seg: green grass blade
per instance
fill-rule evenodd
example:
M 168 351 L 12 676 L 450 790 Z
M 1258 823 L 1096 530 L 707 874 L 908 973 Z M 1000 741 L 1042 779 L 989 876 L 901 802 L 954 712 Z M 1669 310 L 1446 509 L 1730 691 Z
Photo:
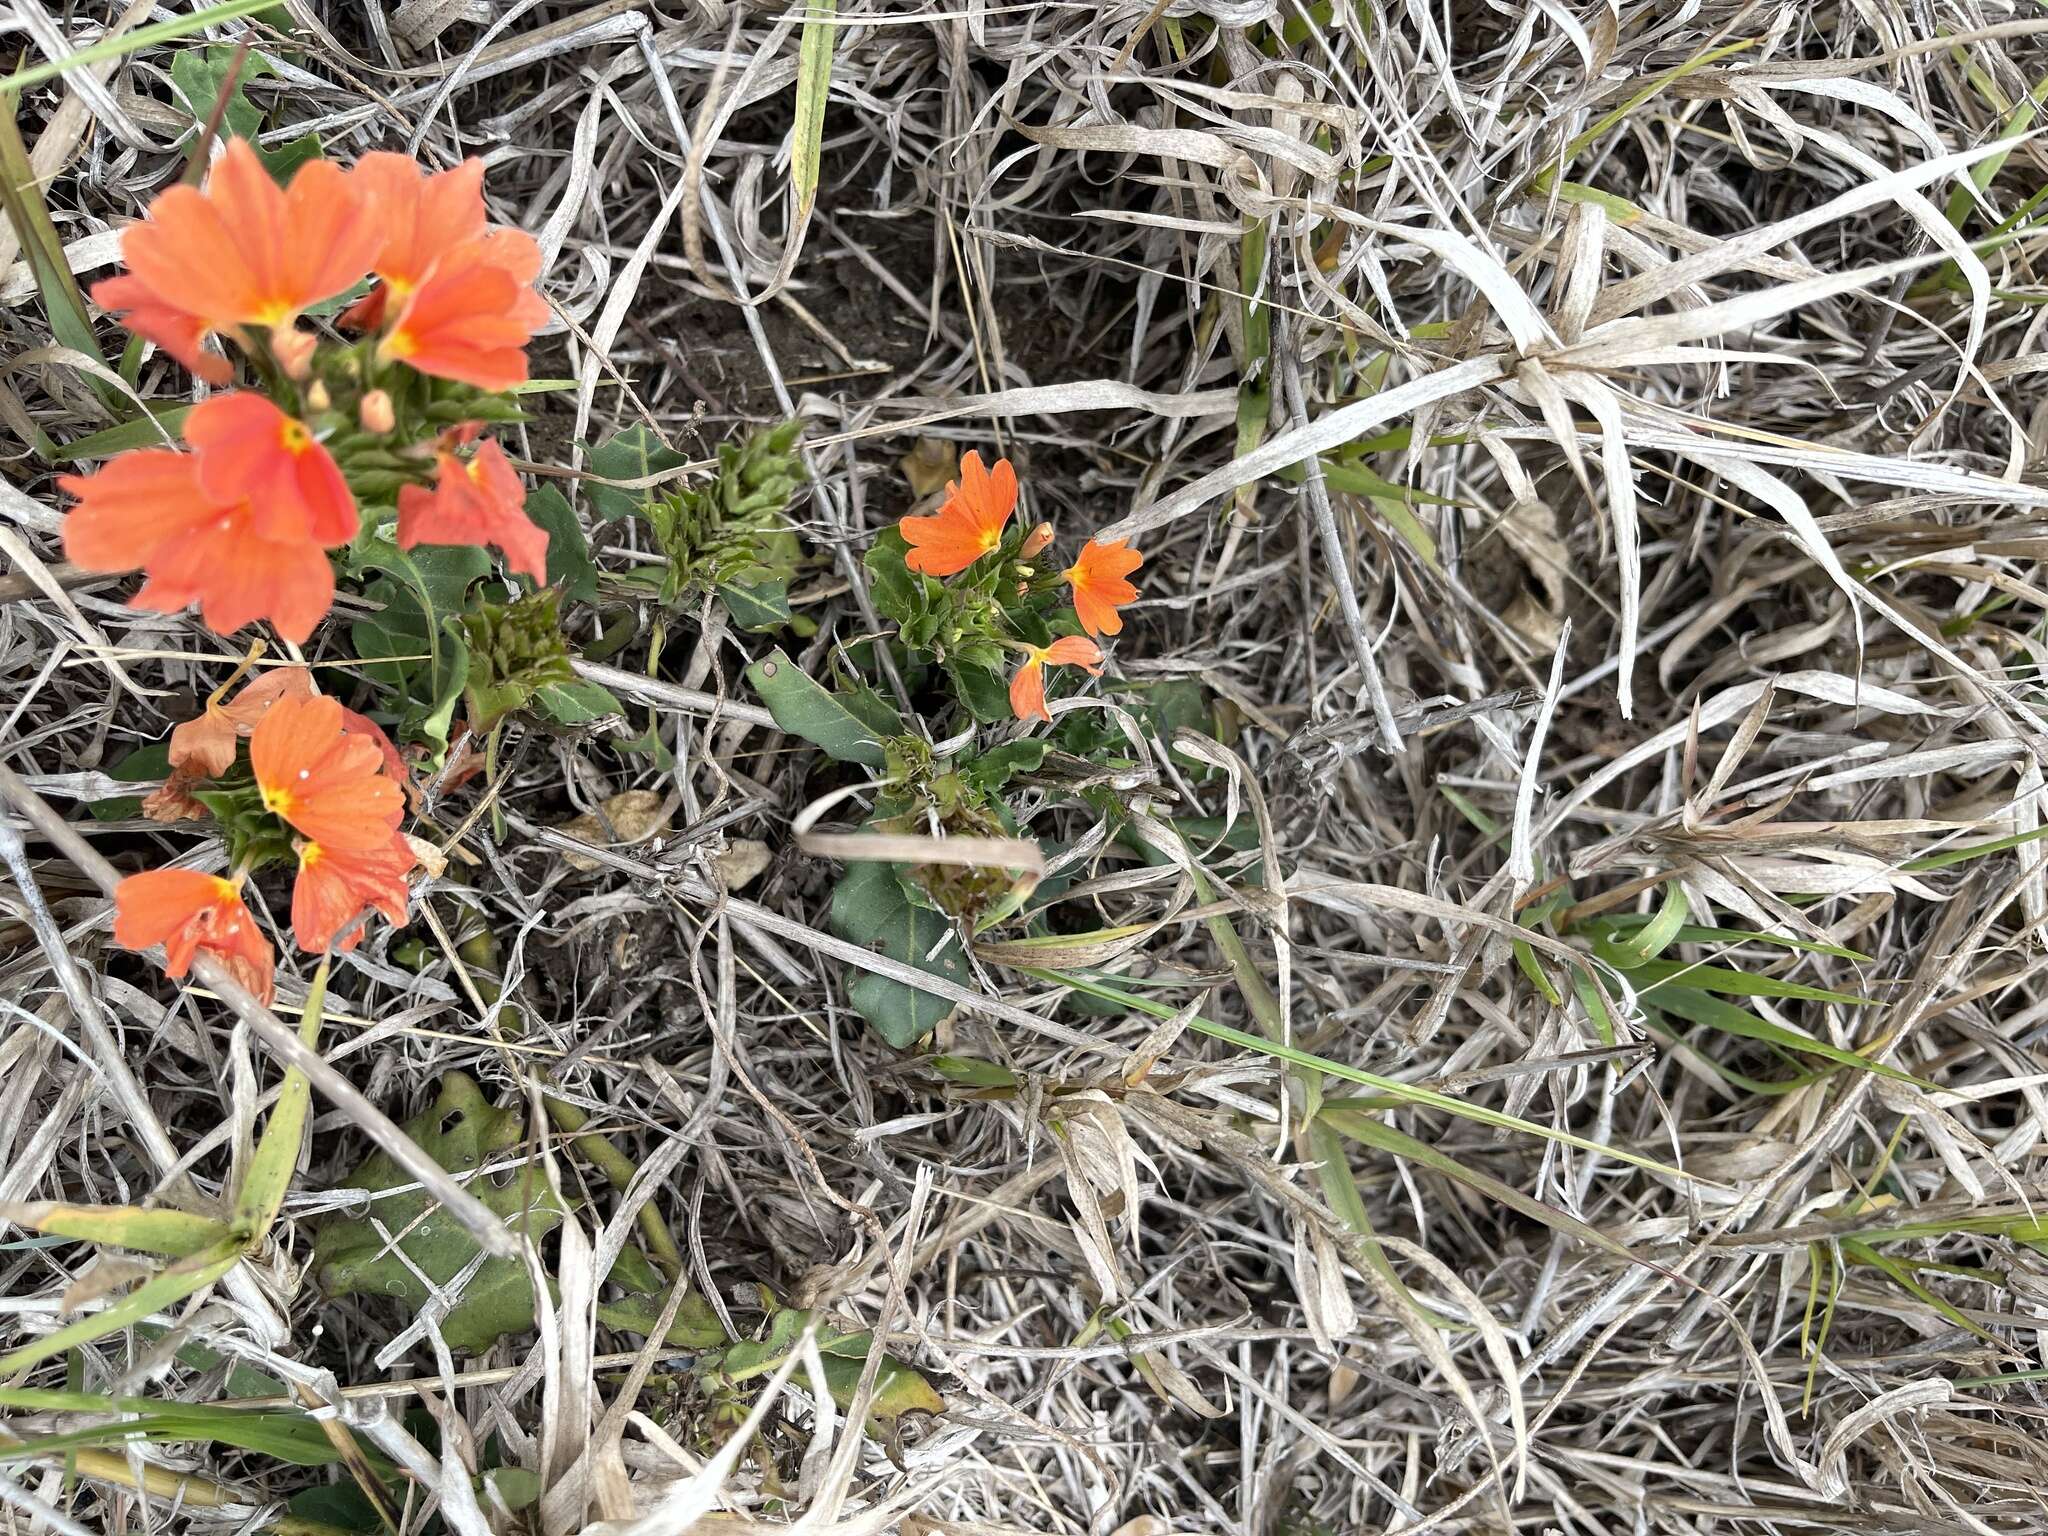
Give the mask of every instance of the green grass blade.
M 30 66 L 0 80 L 0 92 L 20 92 L 82 67 L 127 55 L 161 42 L 277 6 L 277 0 L 226 0 L 222 4 L 141 27 L 72 52 L 63 59 Z
M 1638 993 L 1641 1004 L 1736 1037 L 1769 1044 L 1789 1053 L 1817 1056 L 1841 1066 L 1856 1068 L 1931 1091 L 1931 1086 L 1897 1069 L 1873 1061 L 1857 1053 L 1776 1024 L 1699 990 L 1662 984 Z
M 1385 1093 L 1408 1104 L 1435 1109 L 1490 1126 L 1547 1139 L 1688 1182 L 1698 1182 L 1696 1176 L 1640 1154 L 1617 1148 L 1499 1111 L 1468 1103 L 1437 1091 L 1404 1083 L 1209 1020 L 1198 1014 L 1187 1018 L 1187 1028 L 1225 1043 Z M 1175 1009 L 1093 979 L 1021 966 L 1019 972 L 1050 985 L 1064 986 L 1102 1000 L 1117 1003 L 1154 1018 L 1175 1018 Z
M 822 136 L 838 27 L 834 19 L 837 0 L 811 0 L 801 35 L 792 138 L 792 184 L 796 195 L 798 224 L 808 217 L 813 206 L 819 182 Z
M 253 1154 L 236 1206 L 235 1219 L 239 1234 L 248 1244 L 258 1242 L 271 1226 L 287 1192 L 296 1164 L 310 1103 L 310 1085 L 302 1071 L 288 1067 L 277 1100 Z M 299 1038 L 309 1049 L 315 1045 L 321 1025 L 330 963 L 323 958 L 310 984 L 303 1012 Z
M 208 1286 L 240 1262 L 244 1251 L 239 1243 L 225 1243 L 164 1270 L 104 1309 L 0 1357 L 0 1377 L 12 1376 L 44 1360 L 126 1328 Z
M 1471 1168 L 1436 1147 L 1376 1120 L 1363 1106 L 1342 1100 L 1326 1101 L 1318 1116 L 1318 1126 L 1325 1125 L 1349 1138 L 1449 1177 L 1479 1194 L 1574 1239 L 1628 1260 L 1633 1257 L 1623 1245 L 1586 1223 L 1477 1169 Z

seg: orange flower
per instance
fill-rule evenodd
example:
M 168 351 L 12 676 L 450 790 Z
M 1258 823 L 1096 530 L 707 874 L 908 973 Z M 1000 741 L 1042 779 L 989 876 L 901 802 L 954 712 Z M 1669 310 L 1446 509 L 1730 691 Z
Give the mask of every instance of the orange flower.
M 224 503 L 246 500 L 259 516 L 258 527 L 267 538 L 311 541 L 330 548 L 354 539 L 360 525 L 355 501 L 336 461 L 304 424 L 261 396 L 246 391 L 215 396 L 191 408 L 183 430 L 187 440 L 199 453 L 199 481 L 204 492 Z
M 527 342 L 549 316 L 548 304 L 530 286 L 540 274 L 541 254 L 537 243 L 521 230 L 495 229 L 442 256 L 406 301 L 377 349 L 380 359 L 403 361 L 420 372 L 469 384 L 487 391 L 504 391 L 528 379 Z
M 305 837 L 341 854 L 376 849 L 390 840 L 403 816 L 403 791 L 382 772 L 382 753 L 365 735 L 344 731 L 344 712 L 336 699 L 317 695 L 307 699 L 278 698 L 255 726 L 249 756 L 264 806 Z
M 143 567 L 149 578 L 130 601 L 137 608 L 173 613 L 197 602 L 208 626 L 223 635 L 260 618 L 270 618 L 282 635 L 298 644 L 306 640 L 333 603 L 333 573 L 320 546 L 304 539 L 281 540 L 268 537 L 247 500 L 229 502 L 205 493 L 196 456 L 167 450 L 140 450 L 121 455 L 92 476 L 60 476 L 59 487 L 79 500 L 64 519 L 63 540 L 67 558 L 86 569 L 109 574 Z
M 508 567 L 544 584 L 549 535 L 525 516 L 523 487 L 498 444 L 487 440 L 466 464 L 444 448 L 437 456 L 437 481 L 432 492 L 417 486 L 401 487 L 398 502 L 397 543 L 408 551 L 420 543 L 454 545 L 495 545 L 504 552 Z
M 386 844 L 360 851 L 331 850 L 317 842 L 303 842 L 299 848 L 299 870 L 294 889 L 292 912 L 295 939 L 302 950 L 324 952 L 364 909 L 375 908 L 395 926 L 405 925 L 409 892 L 406 876 L 418 861 L 404 836 L 394 834 Z M 363 931 L 359 926 L 339 941 L 338 949 L 344 953 L 359 944 Z
M 1017 479 L 1008 459 L 998 460 L 992 471 L 985 469 L 977 453 L 970 451 L 962 457 L 959 482 L 948 482 L 946 498 L 935 515 L 903 517 L 898 526 L 910 548 L 905 561 L 909 570 L 943 578 L 958 573 L 999 546 L 1004 528 L 1017 500 Z
M 428 175 L 411 156 L 377 151 L 361 157 L 348 176 L 366 204 L 383 243 L 370 267 L 401 303 L 421 285 L 438 260 L 486 233 L 487 215 L 482 195 L 483 161 L 472 157 L 450 171 Z
M 299 168 L 288 189 L 280 189 L 246 140 L 233 137 L 212 169 L 203 191 L 180 184 L 156 197 L 144 220 L 127 228 L 121 246 L 130 273 L 95 285 L 94 299 L 108 308 L 127 311 L 123 323 L 161 346 L 202 377 L 222 383 L 228 375 L 226 362 L 200 354 L 200 342 L 209 333 L 233 333 L 246 324 L 287 332 L 307 306 L 350 288 L 367 270 L 382 241 L 360 198 L 334 163 L 316 159 Z
M 1139 593 L 1127 577 L 1143 563 L 1144 556 L 1120 540 L 1105 544 L 1089 539 L 1075 564 L 1061 574 L 1070 585 L 1076 614 L 1083 628 L 1092 636 L 1115 635 L 1121 632 L 1122 622 L 1118 609 L 1135 601 Z
M 1013 678 L 1009 690 L 1013 711 L 1019 720 L 1038 719 L 1050 723 L 1051 717 L 1046 701 L 1043 668 L 1047 665 L 1081 665 L 1092 675 L 1100 675 L 1103 656 L 1099 648 L 1093 641 L 1081 636 L 1067 636 L 1055 640 L 1047 647 L 1028 647 L 1028 658 Z
M 267 1004 L 271 1000 L 274 962 L 270 946 L 241 900 L 239 882 L 191 870 L 161 869 L 125 877 L 116 888 L 114 938 L 123 947 L 139 951 L 161 943 L 166 950 L 166 972 L 174 978 L 186 975 L 197 951 L 203 948 L 219 954 L 252 993 Z

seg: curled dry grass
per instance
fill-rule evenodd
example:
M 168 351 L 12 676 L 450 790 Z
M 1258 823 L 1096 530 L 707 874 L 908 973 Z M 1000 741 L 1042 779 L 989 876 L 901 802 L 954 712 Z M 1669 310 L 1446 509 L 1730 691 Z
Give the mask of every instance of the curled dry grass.
M 998 1065 L 996 1090 L 880 1048 L 844 1005 L 850 966 L 823 930 L 830 869 L 789 844 L 811 757 L 748 710 L 745 639 L 678 618 L 655 681 L 642 644 L 615 681 L 685 766 L 663 775 L 595 740 L 526 736 L 507 757 L 501 842 L 470 825 L 467 871 L 420 902 L 421 970 L 379 937 L 335 972 L 326 1056 L 375 1106 L 403 1120 L 460 1070 L 509 1103 L 556 1097 L 633 1158 L 708 1293 L 760 1281 L 882 1333 L 947 1391 L 951 1412 L 912 1442 L 882 1448 L 789 1376 L 776 1400 L 801 1427 L 777 1471 L 695 1440 L 588 1320 L 589 1243 L 634 1208 L 539 1131 L 577 1208 L 558 1260 L 569 1290 L 541 1336 L 455 1363 L 377 1306 L 322 1302 L 305 1282 L 306 1228 L 365 1150 L 361 1121 L 322 1102 L 271 1253 L 163 1322 L 75 1356 L 82 1389 L 217 1406 L 255 1369 L 403 1463 L 431 1414 L 452 1470 L 414 1462 L 451 1530 L 506 1526 L 456 1465 L 486 1440 L 546 1487 L 535 1528 L 676 1531 L 705 1515 L 837 1529 L 1234 1530 L 2041 1530 L 2040 1299 L 2042 653 L 2039 140 L 2048 21 L 1989 4 L 1270 7 L 1256 3 L 840 7 L 815 209 L 799 208 L 789 158 L 804 13 L 726 4 L 372 4 L 291 8 L 302 32 L 251 90 L 277 137 L 486 157 L 496 212 L 542 238 L 558 318 L 523 456 L 546 472 L 616 425 L 645 420 L 698 461 L 742 422 L 807 420 L 814 665 L 867 630 L 858 551 L 909 499 L 897 461 L 922 437 L 1009 453 L 1040 517 L 1141 542 L 1147 591 L 1116 658 L 1126 679 L 1200 678 L 1238 726 L 1202 769 L 1163 754 L 1126 794 L 1234 818 L 1247 835 L 1152 865 L 1085 866 L 1069 910 L 1136 929 L 1087 1017 L 1047 1006 L 1085 954 L 985 959 L 942 1047 Z M 219 1199 L 276 1077 L 222 1008 L 109 950 L 97 888 L 40 839 L 27 849 L 49 924 L 10 886 L 0 964 L 0 1199 Z M 184 715 L 234 662 L 228 644 L 61 566 L 49 468 L 26 450 L 104 427 L 112 385 L 52 323 L 17 232 L 2 237 L 9 471 L 0 503 L 6 764 L 61 808 L 114 794 L 108 769 Z M 113 231 L 182 168 L 165 43 L 29 88 L 18 121 L 56 241 L 87 277 L 114 259 Z M 139 1520 L 226 1529 L 326 1474 L 206 1442 L 0 1466 L 0 1499 L 61 1531 Z M 68 1245 L 0 1246 L 1 1338 L 18 1343 L 119 1281 Z M 658 794 L 672 828 L 577 870 L 554 827 L 629 788 Z M 47 58 L 150 19 L 147 7 L 21 5 L 16 47 Z M 483 1004 L 461 944 L 488 921 L 512 1009 Z M 110 856 L 170 847 L 145 823 L 81 824 Z M 16 1440 L 91 1422 L 53 1407 L 8 1415 Z M 747 840 L 771 851 L 741 897 L 720 890 Z M 187 381 L 151 362 L 139 393 L 172 400 Z M 1065 810 L 1026 820 L 1071 842 L 1090 830 Z M 600 566 L 645 558 L 613 525 Z

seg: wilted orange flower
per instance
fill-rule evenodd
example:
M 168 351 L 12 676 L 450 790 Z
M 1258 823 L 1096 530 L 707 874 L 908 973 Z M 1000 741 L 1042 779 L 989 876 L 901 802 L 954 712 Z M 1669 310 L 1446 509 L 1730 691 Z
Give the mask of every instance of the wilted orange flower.
M 205 493 L 223 502 L 246 500 L 257 514 L 259 530 L 270 539 L 311 540 L 327 548 L 347 543 L 360 528 L 356 504 L 338 464 L 304 424 L 258 394 L 236 392 L 212 397 L 192 408 L 182 431 L 198 453 L 200 483 Z
M 959 482 L 949 482 L 945 499 L 936 515 L 903 517 L 898 528 L 909 546 L 905 563 L 910 570 L 943 578 L 958 573 L 999 546 L 1005 525 L 1017 502 L 1017 479 L 1008 459 L 998 460 L 992 471 L 985 468 L 976 452 L 970 451 L 962 457 Z
M 466 383 L 487 391 L 503 391 L 526 381 L 529 369 L 524 348 L 549 315 L 548 305 L 531 286 L 540 273 L 541 251 L 532 237 L 519 230 L 495 229 L 442 256 L 403 304 L 377 349 L 381 359 L 402 361 L 422 373 Z
M 1028 658 L 1012 679 L 1009 692 L 1014 715 L 1020 720 L 1037 719 L 1050 723 L 1051 717 L 1046 701 L 1043 668 L 1048 665 L 1081 665 L 1092 675 L 1101 675 L 1102 651 L 1093 641 L 1081 636 L 1066 636 L 1055 640 L 1047 647 L 1028 647 Z
M 415 485 L 400 488 L 398 503 L 397 541 L 401 549 L 409 550 L 422 543 L 452 545 L 495 545 L 504 552 L 508 567 L 544 584 L 549 535 L 525 515 L 523 486 L 498 444 L 487 440 L 466 464 L 444 448 L 437 456 L 437 479 L 433 491 Z
M 295 940 L 302 949 L 316 953 L 326 951 L 339 933 L 367 908 L 378 909 L 395 927 L 406 924 L 408 889 L 406 877 L 418 860 L 404 837 L 394 834 L 387 843 L 363 851 L 331 850 L 317 842 L 303 842 L 299 848 L 299 871 L 294 888 L 292 914 Z M 344 953 L 360 942 L 363 930 L 359 927 L 342 938 L 337 948 Z
M 248 737 L 271 704 L 281 697 L 309 698 L 315 691 L 307 669 L 297 666 L 276 667 L 248 683 L 231 702 L 222 702 L 234 678 L 210 695 L 200 716 L 172 729 L 167 759 L 190 780 L 218 777 L 234 763 L 238 740 Z
M 280 540 L 267 537 L 248 500 L 226 501 L 206 493 L 201 484 L 198 456 L 167 450 L 140 450 L 121 455 L 92 476 L 60 476 L 59 487 L 79 501 L 64 518 L 63 540 L 67 558 L 86 569 L 109 574 L 143 567 L 149 577 L 130 602 L 136 608 L 173 613 L 197 602 L 208 626 L 223 635 L 263 617 L 271 620 L 282 635 L 296 643 L 305 641 L 333 603 L 333 572 L 319 544 L 304 539 Z
M 239 882 L 190 870 L 162 869 L 125 877 L 115 889 L 114 941 L 126 948 L 139 951 L 161 943 L 166 949 L 166 972 L 174 978 L 186 975 L 197 951 L 202 948 L 218 953 L 248 989 L 266 1004 L 272 999 L 274 958 L 271 948 L 241 900 Z
M 1104 544 L 1090 539 L 1084 546 L 1076 563 L 1061 574 L 1071 587 L 1074 607 L 1082 627 L 1092 636 L 1117 635 L 1123 624 L 1118 609 L 1137 600 L 1138 589 L 1126 578 L 1143 563 L 1143 555 L 1120 540 Z
M 264 806 L 305 837 L 336 852 L 353 853 L 381 847 L 393 836 L 403 815 L 403 792 L 382 771 L 383 757 L 376 745 L 362 734 L 345 731 L 343 707 L 331 697 L 317 695 L 307 699 L 278 698 L 257 723 L 250 743 L 250 760 Z
M 224 360 L 201 353 L 202 338 L 252 325 L 288 332 L 306 306 L 345 291 L 366 273 L 382 241 L 359 197 L 333 163 L 316 159 L 300 167 L 288 189 L 281 189 L 245 139 L 232 138 L 201 189 L 175 185 L 156 197 L 143 220 L 125 231 L 121 249 L 129 273 L 94 285 L 95 301 L 126 313 L 123 322 L 211 382 L 224 382 L 230 373 Z

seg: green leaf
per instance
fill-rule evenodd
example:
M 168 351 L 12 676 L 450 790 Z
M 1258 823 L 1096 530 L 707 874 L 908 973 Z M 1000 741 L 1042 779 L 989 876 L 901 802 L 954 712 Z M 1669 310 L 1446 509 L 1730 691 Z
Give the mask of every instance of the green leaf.
M 957 770 L 964 783 L 982 795 L 991 797 L 1003 790 L 1016 774 L 1036 771 L 1041 765 L 1050 744 L 1042 738 L 1027 738 L 1002 744 L 963 760 Z
M 230 71 L 236 69 L 238 49 L 222 46 L 184 48 L 174 52 L 170 71 L 174 89 L 178 92 L 197 129 L 209 120 L 224 88 L 228 88 Z M 269 71 L 269 66 L 258 54 L 243 55 L 219 125 L 223 134 L 253 141 L 263 126 L 263 113 L 243 93 L 243 83 Z
M 232 1238 L 179 1261 L 132 1289 L 101 1311 L 32 1341 L 0 1358 L 0 1377 L 11 1377 L 40 1362 L 118 1332 L 206 1288 L 242 1260 L 244 1249 Z
M 37 1232 L 106 1246 L 186 1258 L 228 1241 L 233 1235 L 225 1224 L 211 1218 L 166 1208 L 100 1207 L 38 1202 L 25 1204 L 0 1204 L 0 1220 Z
M 910 571 L 905 562 L 908 547 L 897 528 L 893 525 L 877 534 L 863 561 L 872 600 L 879 613 L 906 627 L 924 607 L 924 578 Z
M 64 460 L 73 463 L 111 457 L 135 448 L 166 446 L 165 433 L 178 434 L 192 407 L 189 403 L 154 403 L 149 406 L 149 413 L 87 435 L 64 445 L 60 453 Z
M 146 783 L 165 778 L 170 771 L 168 758 L 169 742 L 169 737 L 138 748 L 108 770 L 109 777 L 122 782 Z M 141 815 L 143 796 L 115 796 L 88 803 L 87 810 L 97 820 L 114 822 Z
M 956 696 L 976 721 L 985 724 L 1001 723 L 1012 718 L 1007 681 L 999 674 L 985 667 L 949 663 L 946 669 Z M 1047 680 L 1049 689 L 1054 677 L 1049 673 Z
M 829 923 L 835 935 L 965 987 L 971 979 L 961 945 L 957 941 L 946 944 L 934 959 L 927 957 L 953 930 L 942 915 L 912 903 L 902 887 L 900 866 L 878 861 L 854 863 L 833 890 Z M 907 1050 L 952 1012 L 954 1004 L 892 979 L 863 971 L 850 982 L 848 996 L 854 1008 L 890 1045 Z
M 589 473 L 607 480 L 635 480 L 688 464 L 688 458 L 669 447 L 644 423 L 637 423 L 588 451 L 585 464 Z M 607 521 L 632 516 L 659 492 L 653 487 L 623 488 L 587 480 L 581 483 L 594 511 Z
M 1632 951 L 1607 940 L 1595 940 L 1595 954 L 1627 973 L 1637 985 L 1671 989 L 1679 988 L 1736 996 L 1752 996 L 1838 1004 L 1846 1006 L 1870 1006 L 1869 999 L 1766 976 L 1757 976 L 1727 968 L 1679 961 L 1635 959 Z
M 416 1312 L 430 1297 L 420 1277 L 445 1285 L 481 1251 L 467 1231 L 421 1189 L 372 1201 L 367 1215 L 344 1212 L 321 1221 L 314 1230 L 313 1255 L 317 1281 L 325 1295 L 336 1297 L 359 1294 L 392 1298 Z M 444 1076 L 437 1100 L 404 1127 L 409 1137 L 442 1168 L 461 1176 L 506 1159 L 525 1139 L 520 1113 L 490 1106 L 476 1082 L 459 1072 Z M 439 1326 L 451 1348 L 479 1352 L 504 1335 L 532 1327 L 535 1302 L 527 1269 L 520 1260 L 487 1258 Z M 508 1171 L 472 1179 L 467 1186 L 494 1213 L 537 1239 L 552 1229 L 562 1217 L 559 1203 L 538 1165 L 523 1163 Z M 387 1154 L 376 1152 L 349 1177 L 346 1187 L 377 1192 L 415 1183 Z M 401 1239 L 391 1252 L 370 1218 Z
M 799 226 L 809 215 L 814 204 L 819 180 L 821 144 L 837 30 L 833 17 L 837 0 L 809 0 L 800 45 L 792 131 L 791 179 L 797 202 L 796 219 Z
M 1673 941 L 1683 925 L 1688 912 L 1688 902 L 1682 886 L 1676 880 L 1666 883 L 1664 900 L 1658 912 L 1630 939 L 1616 943 L 1613 947 L 1617 952 L 1631 957 L 1630 964 L 1640 966 L 1653 960 Z
M 295 1170 L 310 1104 L 310 1086 L 304 1072 L 288 1066 L 274 1106 L 254 1150 L 234 1209 L 239 1235 L 249 1242 L 260 1241 L 271 1227 L 287 1193 Z M 316 1045 L 323 1017 L 330 964 L 323 956 L 315 972 L 303 1008 L 299 1039 L 310 1050 Z
M 1867 1071 L 1931 1091 L 1931 1086 L 1904 1072 L 1869 1059 L 1857 1053 L 1779 1025 L 1697 990 L 1668 983 L 1647 988 L 1637 995 L 1642 1005 L 1737 1037 L 1769 1044 L 1783 1051 L 1819 1057 L 1839 1065 Z
M 447 619 L 463 610 L 470 586 L 490 571 L 490 558 L 481 548 L 462 546 L 424 546 L 409 552 L 399 550 L 384 532 L 370 534 L 349 557 L 353 573 L 388 572 L 364 588 L 364 597 L 383 606 L 351 625 L 351 640 L 371 679 L 392 690 L 399 696 L 399 730 L 403 736 L 445 748 L 454 711 L 469 677 L 467 644 L 448 632 Z
M 699 1292 L 691 1291 L 679 1306 L 663 1341 L 672 1347 L 706 1349 L 726 1343 L 728 1339 L 713 1307 Z M 621 1300 L 600 1303 L 595 1310 L 599 1321 L 608 1328 L 645 1337 L 652 1336 L 667 1302 L 664 1297 L 635 1295 Z M 611 1278 L 618 1280 L 617 1265 Z
M 1346 1137 L 1452 1178 L 1479 1194 L 1572 1238 L 1622 1258 L 1630 1258 L 1629 1250 L 1608 1235 L 1561 1210 L 1456 1159 L 1435 1146 L 1383 1123 L 1366 1106 L 1346 1100 L 1326 1100 L 1317 1118 Z
M 747 677 L 782 730 L 811 742 L 833 759 L 879 769 L 886 766 L 885 740 L 904 733 L 903 721 L 874 691 L 859 683 L 846 692 L 828 692 L 798 667 L 779 647 L 762 660 L 747 667 Z
M 559 587 L 566 601 L 594 601 L 598 588 L 598 571 L 590 553 L 589 542 L 574 507 L 553 485 L 541 487 L 526 498 L 525 509 L 530 519 L 549 534 L 546 564 L 547 584 Z M 531 589 L 531 578 L 521 577 L 521 582 Z
M 767 632 L 787 627 L 793 614 L 788 599 L 788 582 L 782 578 L 758 582 L 730 582 L 719 585 L 716 590 L 735 625 L 746 632 Z
M 58 60 L 45 62 L 17 71 L 0 82 L 0 92 L 19 92 L 73 70 L 108 59 L 116 59 L 164 41 L 277 6 L 278 0 L 226 0 L 222 3 L 141 27 L 75 50 Z
M 533 695 L 533 704 L 559 725 L 576 726 L 608 718 L 624 718 L 625 708 L 616 697 L 598 684 L 580 678 L 566 683 L 549 683 L 539 688 Z
M 786 1307 L 770 1315 L 766 1338 L 737 1341 L 699 1361 L 696 1373 L 714 1388 L 727 1389 L 773 1374 L 787 1360 L 810 1324 L 811 1312 Z M 907 1412 L 943 1413 L 944 1401 L 918 1372 L 887 1355 L 877 1371 L 869 1422 L 887 1424 Z M 820 1325 L 815 1336 L 831 1396 L 842 1409 L 850 1405 L 874 1341 L 871 1332 L 850 1333 Z

